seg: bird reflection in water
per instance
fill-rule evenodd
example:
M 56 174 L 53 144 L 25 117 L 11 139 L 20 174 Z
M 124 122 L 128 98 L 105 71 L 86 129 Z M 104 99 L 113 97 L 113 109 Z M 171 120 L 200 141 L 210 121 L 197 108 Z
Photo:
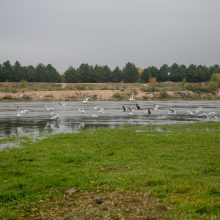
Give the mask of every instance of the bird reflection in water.
M 23 135 L 23 128 L 21 127 L 17 127 L 16 129 L 16 133 L 17 137 L 19 137 Z

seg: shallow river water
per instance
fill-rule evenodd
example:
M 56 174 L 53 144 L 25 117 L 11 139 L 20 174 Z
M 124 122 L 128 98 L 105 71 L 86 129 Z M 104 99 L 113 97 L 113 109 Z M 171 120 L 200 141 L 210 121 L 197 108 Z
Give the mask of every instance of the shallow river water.
M 212 121 L 219 121 L 220 115 L 220 101 L 179 101 L 120 101 L 116 102 L 110 101 L 101 101 L 103 102 L 92 101 L 87 103 L 77 102 L 62 102 L 62 107 L 59 102 L 0 102 L 0 136 L 19 135 L 37 135 L 47 133 L 74 132 L 84 128 L 90 127 L 94 128 L 99 127 L 113 127 L 128 124 L 162 124 L 185 123 L 201 122 L 209 120 Z M 28 114 L 24 113 L 17 117 L 17 108 L 31 110 Z M 151 110 L 152 114 L 149 116 L 147 109 L 154 107 L 154 104 L 160 105 L 159 106 L 158 110 Z M 59 119 L 55 120 L 51 119 L 51 112 L 57 113 L 60 117 Z M 124 105 L 127 109 L 129 106 L 132 110 L 132 114 L 128 112 L 123 112 L 122 106 Z M 211 112 L 217 113 L 212 117 L 206 117 Z M 169 112 L 169 108 L 175 110 L 176 114 Z M 137 104 L 144 110 L 137 110 L 136 105 Z M 78 110 L 83 107 L 84 113 Z M 46 107 L 54 109 L 47 111 Z M 99 107 L 104 108 L 101 113 Z

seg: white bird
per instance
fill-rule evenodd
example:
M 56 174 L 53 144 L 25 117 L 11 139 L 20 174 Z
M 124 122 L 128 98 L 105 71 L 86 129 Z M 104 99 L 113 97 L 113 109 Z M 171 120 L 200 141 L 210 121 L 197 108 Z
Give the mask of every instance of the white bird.
M 216 116 L 218 114 L 215 112 L 210 112 L 209 111 L 208 116 Z
M 81 102 L 85 103 L 88 103 L 90 97 L 85 96 L 83 101 Z
M 104 113 L 105 109 L 104 111 L 104 108 L 100 107 L 98 111 L 100 113 Z
M 17 112 L 16 116 L 19 117 L 24 114 L 28 114 L 30 111 L 31 110 L 25 109 L 20 109 L 18 106 L 17 108 Z
M 51 108 L 46 105 L 45 103 L 44 105 L 47 111 L 50 111 L 54 109 L 54 108 L 51 107 Z
M 212 112 L 206 113 L 203 112 L 202 114 L 198 115 L 198 117 L 203 117 L 204 116 L 208 118 L 206 119 L 209 119 L 213 117 L 213 118 L 217 119 L 218 117 L 217 118 L 217 113 L 216 112 Z
M 189 115 L 193 115 L 195 114 L 191 111 L 187 111 L 186 114 Z
M 135 101 L 134 96 L 132 92 L 128 100 L 130 101 L 134 101 L 134 99 Z
M 208 114 L 206 113 L 201 113 L 203 114 L 199 114 L 198 117 L 203 117 L 204 116 L 208 117 Z
M 51 118 L 49 119 L 54 120 L 58 120 L 60 117 L 61 116 L 57 113 L 51 112 L 50 114 Z
M 132 109 L 129 107 L 128 106 L 127 111 L 129 115 L 133 115 Z
M 81 113 L 84 113 L 86 111 L 82 108 L 80 108 L 77 110 Z
M 92 114 L 91 117 L 93 118 L 97 118 L 98 116 L 96 114 Z
M 30 111 L 31 110 L 25 109 L 21 109 L 20 112 L 22 114 L 28 114 Z
M 16 116 L 19 117 L 21 116 L 21 113 L 17 107 L 17 112 Z
M 94 109 L 98 111 L 100 113 L 104 113 L 105 109 L 99 106 L 95 106 Z
M 154 104 L 154 106 L 153 110 L 157 110 L 155 111 L 159 110 L 159 105 Z

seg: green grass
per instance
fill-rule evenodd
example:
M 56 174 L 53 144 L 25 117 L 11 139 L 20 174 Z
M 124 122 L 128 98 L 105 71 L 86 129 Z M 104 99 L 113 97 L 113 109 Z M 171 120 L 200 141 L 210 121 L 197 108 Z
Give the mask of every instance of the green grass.
M 89 190 L 100 188 L 104 190 L 125 190 L 149 192 L 158 197 L 171 208 L 167 211 L 167 219 L 220 219 L 220 123 L 208 123 L 161 126 L 135 126 L 111 129 L 86 130 L 76 134 L 64 134 L 50 137 L 33 143 L 25 142 L 23 147 L 0 152 L 0 219 L 18 218 L 27 205 L 37 200 L 62 196 L 65 190 L 72 187 Z

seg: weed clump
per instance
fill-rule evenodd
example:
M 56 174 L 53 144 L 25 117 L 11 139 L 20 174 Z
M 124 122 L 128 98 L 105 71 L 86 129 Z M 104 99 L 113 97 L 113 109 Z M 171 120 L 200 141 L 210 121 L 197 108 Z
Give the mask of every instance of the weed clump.
M 117 101 L 125 99 L 124 98 L 124 97 L 121 93 L 117 92 L 118 93 L 114 93 L 112 96 L 113 100 L 117 100 Z

